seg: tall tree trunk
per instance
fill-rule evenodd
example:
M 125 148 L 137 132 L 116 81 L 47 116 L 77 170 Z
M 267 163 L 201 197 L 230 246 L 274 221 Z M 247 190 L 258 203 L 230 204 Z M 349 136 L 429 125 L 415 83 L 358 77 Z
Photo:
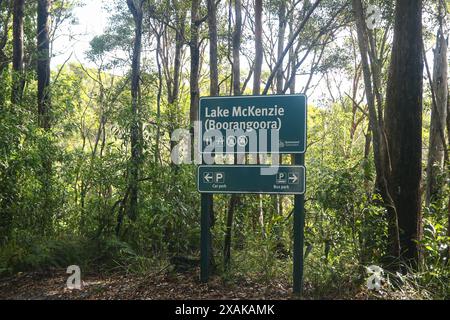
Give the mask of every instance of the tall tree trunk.
M 49 15 L 50 0 L 38 0 L 37 35 L 37 51 L 38 55 L 37 62 L 38 92 L 38 107 L 39 123 L 40 127 L 47 131 L 50 129 L 50 110 L 51 106 L 50 91 L 50 56 L 49 23 L 48 19 Z
M 164 31 L 162 30 L 161 32 L 156 34 L 157 42 L 156 55 L 156 59 L 158 79 L 157 103 L 156 117 L 157 121 L 157 126 L 155 144 L 155 165 L 159 162 L 162 166 L 160 146 L 161 134 L 161 104 L 163 85 L 163 76 L 162 74 L 160 58 L 163 59 L 161 44 L 161 40 Z M 168 90 L 171 91 L 170 86 L 168 86 Z
M 440 4 L 439 8 L 441 24 L 437 34 L 436 47 L 434 51 L 433 81 L 432 83 L 433 105 L 431 113 L 430 134 L 427 170 L 426 197 L 426 206 L 429 206 L 442 187 L 437 180 L 437 176 L 442 172 L 444 165 L 444 154 L 446 145 L 445 140 L 445 131 L 447 115 L 448 82 L 447 73 L 448 68 L 447 53 L 447 41 L 444 34 L 442 23 L 442 9 Z
M 49 23 L 49 14 L 50 0 L 38 0 L 37 13 L 37 73 L 38 91 L 37 95 L 38 101 L 38 124 L 45 132 L 50 132 L 51 126 L 51 105 L 50 82 L 50 54 Z M 42 196 L 42 207 L 43 217 L 41 220 L 41 231 L 44 235 L 48 230 L 51 223 L 52 213 L 51 194 L 52 196 L 52 185 L 51 181 L 52 175 L 52 166 L 51 155 L 48 149 L 48 146 L 44 146 L 40 152 L 42 159 L 42 172 L 40 172 Z M 51 142 L 47 140 L 46 144 Z
M 195 123 L 194 122 L 198 120 L 198 111 L 200 94 L 199 91 L 199 82 L 200 60 L 199 37 L 199 28 L 200 24 L 199 17 L 199 12 L 200 0 L 192 0 L 191 13 L 191 27 L 190 50 L 191 57 L 190 76 L 190 121 L 192 129 Z
M 235 29 L 233 35 L 233 42 L 232 46 L 233 46 L 232 52 L 233 56 L 233 95 L 237 96 L 241 95 L 240 78 L 240 51 L 241 45 L 242 23 L 242 15 L 241 0 L 235 0 L 234 10 L 235 8 Z
M 232 70 L 233 76 L 233 91 L 235 96 L 241 95 L 240 84 L 240 53 L 242 29 L 242 13 L 241 0 L 235 0 L 234 4 L 235 18 L 235 29 L 233 35 L 233 66 Z M 226 268 L 229 266 L 231 258 L 231 247 L 232 229 L 235 210 L 240 201 L 239 195 L 235 195 L 233 194 L 230 199 L 227 216 L 225 240 L 224 241 L 224 264 Z M 237 153 L 235 155 L 235 164 L 239 162 Z
M 290 75 L 289 80 L 289 90 L 290 94 L 295 94 L 296 84 L 296 75 L 297 71 L 295 65 L 296 65 L 296 61 L 297 55 L 294 49 L 295 48 L 291 46 L 289 50 Z M 295 3 L 292 1 L 291 5 L 293 6 L 291 8 L 292 12 L 289 18 L 289 39 L 292 38 L 294 30 L 294 7 Z
M 255 5 L 255 62 L 253 80 L 253 95 L 260 95 L 261 91 L 261 80 L 263 57 L 263 42 L 262 35 L 263 29 L 262 24 L 263 2 L 262 0 L 255 0 L 254 7 Z M 259 195 L 259 218 L 258 220 L 261 226 L 262 232 L 265 236 L 264 221 L 263 198 L 263 195 Z M 258 165 L 261 163 L 259 154 L 256 154 L 256 161 Z
M 21 99 L 23 89 L 24 85 L 23 72 L 23 63 L 24 56 L 23 51 L 24 33 L 23 24 L 24 12 L 24 8 L 25 0 L 15 0 L 14 3 L 13 16 L 14 14 L 13 23 L 13 83 L 11 100 L 13 105 L 17 105 Z
M 133 16 L 135 31 L 135 37 L 134 41 L 132 62 L 131 83 L 131 94 L 132 98 L 131 105 L 131 127 L 130 131 L 131 153 L 129 184 L 129 202 L 128 215 L 133 222 L 137 218 L 138 212 L 139 180 L 140 170 L 140 166 L 142 159 L 142 131 L 140 115 L 140 71 L 141 63 L 142 33 L 143 7 L 144 0 L 127 0 L 128 7 Z
M 259 95 L 261 91 L 261 78 L 263 58 L 263 51 L 262 28 L 262 13 L 263 9 L 262 0 L 255 0 L 255 63 L 254 72 L 253 95 Z
M 370 129 L 372 132 L 374 159 L 377 176 L 377 186 L 388 214 L 389 234 L 389 253 L 394 259 L 400 257 L 400 245 L 398 219 L 396 208 L 388 187 L 387 176 L 387 171 L 389 167 L 386 143 L 384 136 L 384 123 L 382 119 L 383 115 L 379 112 L 377 113 L 374 90 L 372 84 L 372 75 L 369 60 L 369 52 L 367 30 L 363 13 L 363 8 L 361 0 L 353 0 L 352 2 L 355 18 L 357 30 L 358 44 L 361 55 L 361 61 L 367 102 L 369 110 L 369 119 Z
M 422 230 L 421 195 L 420 190 L 422 167 L 421 169 L 422 151 L 422 104 L 423 82 L 422 37 L 422 0 L 396 0 L 394 36 L 387 90 L 385 119 L 389 156 L 391 167 L 388 177 L 388 185 L 397 211 L 400 234 L 400 243 L 403 257 L 410 262 L 417 263 L 420 259 L 419 245 L 415 242 L 421 240 Z
M 447 130 L 448 144 L 446 145 L 450 146 L 450 92 L 448 92 L 447 99 Z M 449 193 L 448 205 L 447 209 L 448 213 L 448 215 L 447 236 L 450 237 L 450 195 Z M 448 248 L 447 261 L 448 264 L 450 261 L 450 245 Z M 446 163 L 447 169 L 447 174 L 450 174 L 450 161 L 448 161 L 447 165 Z
M 216 14 L 217 10 L 215 0 L 207 0 L 208 10 L 208 21 L 210 44 L 210 53 L 209 51 L 210 59 L 210 96 L 219 96 L 219 86 L 218 63 L 218 48 L 217 21 Z
M 216 15 L 217 11 L 215 0 L 207 0 L 208 16 L 208 20 L 210 52 L 210 97 L 219 96 L 219 85 L 218 62 L 218 46 L 217 23 L 217 19 Z M 212 230 L 215 224 L 215 220 L 213 200 L 213 195 L 207 195 L 212 198 L 209 202 L 211 205 L 209 209 L 210 216 L 209 217 L 210 221 L 209 225 Z M 209 248 L 211 249 L 210 260 L 210 264 L 213 270 L 215 266 L 214 257 L 214 253 L 212 243 L 212 231 L 211 236 L 208 240 L 209 242 Z
M 179 123 L 178 119 L 180 111 L 179 108 L 179 96 L 181 77 L 181 63 L 183 47 L 184 43 L 183 42 L 185 25 L 185 21 L 186 13 L 179 8 L 178 2 L 175 2 L 175 22 L 177 27 L 176 31 L 175 40 L 175 55 L 174 60 L 173 83 L 173 87 L 172 92 L 168 91 L 168 102 L 170 109 L 170 135 L 175 130 Z M 170 141 L 171 151 L 176 147 L 176 141 Z M 175 171 L 178 169 L 174 166 Z
M 284 59 L 283 53 L 284 47 L 284 42 L 286 27 L 286 4 L 285 0 L 279 0 L 278 14 L 279 26 L 278 32 L 277 51 L 277 61 L 283 61 Z M 283 64 L 282 62 L 280 66 L 276 72 L 276 88 L 277 94 L 281 94 L 283 90 L 283 77 L 284 73 Z

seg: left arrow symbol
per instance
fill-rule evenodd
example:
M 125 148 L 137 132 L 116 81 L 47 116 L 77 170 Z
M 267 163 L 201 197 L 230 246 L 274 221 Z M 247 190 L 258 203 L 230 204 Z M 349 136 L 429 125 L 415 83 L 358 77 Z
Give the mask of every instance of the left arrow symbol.
M 204 176 L 204 182 L 208 183 L 212 183 L 213 181 L 213 174 L 211 173 L 205 173 Z

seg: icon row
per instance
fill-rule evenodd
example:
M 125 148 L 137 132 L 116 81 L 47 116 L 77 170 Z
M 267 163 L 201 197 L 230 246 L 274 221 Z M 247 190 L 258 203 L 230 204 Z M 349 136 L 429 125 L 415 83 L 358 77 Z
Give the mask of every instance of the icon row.
M 210 172 L 205 172 L 203 175 L 203 179 L 204 183 L 225 183 L 225 174 L 221 172 L 214 173 Z
M 276 183 L 277 184 L 289 184 L 293 185 L 295 184 L 299 184 L 300 181 L 298 173 L 290 173 L 282 172 L 277 174 Z

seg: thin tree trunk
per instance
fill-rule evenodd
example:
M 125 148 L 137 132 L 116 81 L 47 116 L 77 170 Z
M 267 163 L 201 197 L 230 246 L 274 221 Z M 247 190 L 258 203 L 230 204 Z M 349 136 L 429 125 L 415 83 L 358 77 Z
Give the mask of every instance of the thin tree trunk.
M 421 195 L 420 189 L 422 168 L 421 169 L 422 151 L 422 107 L 423 73 L 422 38 L 422 0 L 396 0 L 394 36 L 387 90 L 385 117 L 386 131 L 391 168 L 388 178 L 389 189 L 395 204 L 400 232 L 400 245 L 402 254 L 406 261 L 419 263 L 421 256 L 417 241 L 421 241 L 422 231 Z
M 140 117 L 140 74 L 141 60 L 142 38 L 142 28 L 143 12 L 142 8 L 144 1 L 142 0 L 127 0 L 128 7 L 133 16 L 134 21 L 135 33 L 132 62 L 131 87 L 131 94 L 132 98 L 131 105 L 131 113 L 132 119 L 130 132 L 131 142 L 131 158 L 129 184 L 129 202 L 128 215 L 133 222 L 138 217 L 139 180 L 140 170 L 140 166 L 142 159 L 142 131 Z
M 388 156 L 385 151 L 387 148 L 385 144 L 384 133 L 384 127 L 381 126 L 382 121 L 378 120 L 384 115 L 377 113 L 374 94 L 372 86 L 372 78 L 368 55 L 368 46 L 367 29 L 364 18 L 363 12 L 363 8 L 361 0 L 352 0 L 353 7 L 357 29 L 358 43 L 361 55 L 361 60 L 367 101 L 369 109 L 369 118 L 370 128 L 372 132 L 374 158 L 377 177 L 377 185 L 388 214 L 389 232 L 389 250 L 390 254 L 394 259 L 400 257 L 400 244 L 397 213 L 394 202 L 390 194 L 387 183 L 387 167 L 388 162 L 386 159 Z
M 200 61 L 199 38 L 199 12 L 200 0 L 192 0 L 191 15 L 191 29 L 190 50 L 191 56 L 190 79 L 190 120 L 191 126 L 193 129 L 194 122 L 198 120 L 199 92 L 199 79 Z
M 277 51 L 277 61 L 283 61 L 284 40 L 285 36 L 286 26 L 286 4 L 285 0 L 279 0 L 278 14 L 279 26 L 278 32 Z M 276 74 L 276 88 L 277 94 L 281 94 L 283 90 L 283 78 L 284 72 L 283 65 L 282 63 L 278 69 L 277 67 Z
M 51 128 L 51 106 L 50 83 L 50 50 L 49 27 L 49 14 L 50 0 L 38 0 L 37 13 L 37 73 L 38 91 L 37 95 L 38 101 L 38 124 L 44 131 L 49 132 Z M 51 179 L 52 173 L 52 165 L 51 156 L 46 146 L 40 152 L 42 158 L 41 187 L 43 200 L 42 205 L 43 218 L 41 219 L 42 233 L 46 233 L 51 223 L 52 211 L 51 197 L 52 191 L 52 187 Z
M 450 92 L 448 92 L 447 99 L 447 135 L 448 141 L 447 145 L 450 146 Z M 447 235 L 450 239 L 450 194 L 447 196 L 449 197 L 447 210 L 448 212 L 448 220 L 447 231 Z M 450 263 L 450 245 L 448 248 L 447 259 L 447 263 Z M 450 161 L 448 161 L 446 165 L 447 167 L 447 174 L 450 174 Z
M 39 123 L 40 127 L 47 131 L 50 129 L 50 110 L 51 106 L 50 91 L 50 56 L 49 23 L 48 19 L 49 13 L 50 0 L 38 0 L 38 12 L 37 35 L 37 50 L 38 54 L 37 63 L 38 91 L 38 107 Z
M 262 29 L 262 13 L 263 9 L 262 0 L 255 0 L 255 60 L 253 90 L 253 95 L 259 95 L 261 90 L 261 78 L 263 58 L 263 52 Z
M 13 81 L 11 101 L 13 105 L 17 105 L 21 99 L 24 85 L 23 72 L 23 63 L 24 56 L 23 51 L 24 33 L 23 24 L 24 12 L 24 8 L 25 0 L 14 0 L 14 8 L 13 12 L 14 16 L 13 21 Z
M 235 16 L 235 29 L 233 35 L 233 66 L 232 70 L 233 76 L 233 91 L 235 96 L 241 95 L 240 88 L 240 52 L 242 29 L 242 14 L 241 0 L 235 0 L 234 6 Z M 229 203 L 229 207 L 227 216 L 226 231 L 224 243 L 224 264 L 226 268 L 229 267 L 231 256 L 231 247 L 232 229 L 235 210 L 237 206 L 240 201 L 239 195 L 235 195 L 233 194 L 230 199 Z M 235 153 L 235 163 L 238 164 L 238 157 Z
M 253 90 L 253 95 L 260 95 L 261 89 L 261 77 L 262 71 L 263 55 L 262 22 L 263 4 L 262 0 L 255 0 L 254 7 L 255 5 L 255 58 Z M 259 195 L 259 218 L 258 220 L 261 226 L 263 236 L 265 236 L 264 220 L 263 199 L 263 195 Z M 259 154 L 256 154 L 256 161 L 258 165 L 261 163 Z
M 184 10 L 180 15 L 180 9 L 177 5 L 175 15 L 175 20 L 177 28 L 175 38 L 175 55 L 174 60 L 173 83 L 173 88 L 172 92 L 168 91 L 168 102 L 170 110 L 170 135 L 175 130 L 179 122 L 178 119 L 180 111 L 179 108 L 179 96 L 181 76 L 181 60 L 183 47 L 184 43 L 183 43 L 185 24 L 185 14 Z M 171 151 L 176 147 L 176 141 L 170 141 Z M 177 170 L 177 166 L 174 166 L 175 171 Z
M 218 53 L 217 41 L 218 43 L 217 26 L 217 22 L 216 13 L 217 9 L 216 7 L 215 0 L 207 0 L 208 10 L 208 21 L 210 44 L 210 48 L 209 52 L 210 58 L 210 96 L 219 96 L 219 84 L 218 65 L 218 61 L 217 57 Z
M 208 22 L 210 46 L 209 55 L 210 53 L 210 97 L 219 96 L 218 52 L 217 17 L 216 18 L 217 9 L 215 0 L 207 0 L 208 16 Z M 209 225 L 211 229 L 215 226 L 215 218 L 213 200 L 214 200 L 213 195 L 209 195 L 211 198 L 209 211 L 210 215 L 209 217 L 210 221 Z M 215 266 L 214 254 L 212 242 L 213 242 L 212 235 L 212 229 L 211 232 L 211 237 L 208 239 L 209 243 L 209 248 L 211 248 L 210 261 L 210 265 L 214 270 Z
M 295 94 L 296 84 L 296 75 L 297 71 L 295 65 L 296 65 L 296 61 L 297 55 L 293 47 L 291 46 L 289 50 L 289 57 L 290 69 L 289 84 L 288 82 L 290 94 Z M 294 7 L 291 8 L 292 12 L 289 18 L 289 39 L 292 38 L 294 30 Z M 292 1 L 292 6 L 294 6 L 294 4 Z
M 440 4 L 439 8 L 441 24 L 437 34 L 436 47 L 434 51 L 433 81 L 432 83 L 433 105 L 431 113 L 430 133 L 427 169 L 426 198 L 426 206 L 429 206 L 442 187 L 437 180 L 437 176 L 441 173 L 444 167 L 444 156 L 446 146 L 445 139 L 445 130 L 447 115 L 448 82 L 447 73 L 448 68 L 447 53 L 447 41 L 444 36 L 442 24 L 442 9 Z
M 161 104 L 163 85 L 163 79 L 160 60 L 160 56 L 162 58 L 161 38 L 163 35 L 161 30 L 161 33 L 156 35 L 157 39 L 156 62 L 157 66 L 158 80 L 157 103 L 156 117 L 157 119 L 157 128 L 155 146 L 155 164 L 159 163 L 162 164 L 161 157 L 160 147 L 161 133 Z
M 235 96 L 241 95 L 240 76 L 240 51 L 241 45 L 242 23 L 242 19 L 241 0 L 235 0 L 235 29 L 233 35 L 233 47 L 232 51 L 233 57 L 233 92 Z

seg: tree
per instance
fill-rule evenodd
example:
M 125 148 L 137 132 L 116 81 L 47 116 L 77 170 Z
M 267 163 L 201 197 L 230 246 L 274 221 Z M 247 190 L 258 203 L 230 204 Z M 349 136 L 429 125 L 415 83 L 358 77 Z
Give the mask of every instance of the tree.
M 13 21 L 13 80 L 12 95 L 11 100 L 13 104 L 18 104 L 21 98 L 23 90 L 24 84 L 23 74 L 24 56 L 23 50 L 24 36 L 24 27 L 23 25 L 25 0 L 14 0 Z
M 200 62 L 199 35 L 199 30 L 201 22 L 199 16 L 200 0 L 192 0 L 191 13 L 191 35 L 189 44 L 190 48 L 191 59 L 190 74 L 190 121 L 192 129 L 195 123 L 194 122 L 198 120 L 198 108 L 200 96 L 199 82 Z
M 429 146 L 427 168 L 426 197 L 426 206 L 429 206 L 435 196 L 440 191 L 441 187 L 437 181 L 438 174 L 442 173 L 444 165 L 444 154 L 448 159 L 448 152 L 446 149 L 447 145 L 445 139 L 445 131 L 447 115 L 448 81 L 447 72 L 448 74 L 447 46 L 448 46 L 443 27 L 445 25 L 443 12 L 444 10 L 442 1 L 439 1 L 438 10 L 439 27 L 437 33 L 436 42 L 436 46 L 434 50 L 434 54 L 433 77 L 431 85 L 432 97 L 432 106 L 430 128 Z
M 355 17 L 357 32 L 359 50 L 360 50 L 366 97 L 369 111 L 369 121 L 373 139 L 373 149 L 375 166 L 377 177 L 376 185 L 382 198 L 388 214 L 389 242 L 389 253 L 394 258 L 400 257 L 400 244 L 398 224 L 398 217 L 394 201 L 392 198 L 388 185 L 388 163 L 386 158 L 388 157 L 384 131 L 385 132 L 383 116 L 380 108 L 377 110 L 375 102 L 376 90 L 372 84 L 374 78 L 369 61 L 369 48 L 367 31 L 363 11 L 362 0 L 353 0 L 353 9 Z
M 209 40 L 210 79 L 210 97 L 219 96 L 219 82 L 218 59 L 218 45 L 217 22 L 217 6 L 214 0 L 207 0 L 208 18 Z M 210 221 L 209 225 L 211 229 L 214 227 L 215 222 L 215 218 L 213 200 L 213 195 L 205 195 L 210 198 L 210 207 L 208 211 L 210 213 L 209 217 Z M 210 236 L 208 240 L 209 242 L 209 247 L 211 251 L 210 258 L 209 262 L 212 268 L 215 265 L 212 241 L 212 236 Z
M 46 131 L 50 131 L 50 110 L 51 106 L 50 89 L 50 54 L 49 23 L 49 14 L 50 0 L 38 0 L 37 37 L 37 55 L 38 53 L 37 64 L 38 90 L 38 105 L 39 125 Z
M 422 170 L 421 166 L 422 154 L 422 101 L 423 79 L 422 32 L 422 0 L 396 0 L 394 36 L 387 90 L 385 116 L 386 132 L 388 147 L 388 184 L 390 193 L 393 199 L 398 217 L 398 222 L 400 233 L 400 245 L 404 259 L 409 262 L 419 262 L 420 254 L 418 241 L 420 241 L 422 233 L 421 196 L 420 187 Z
M 37 69 L 38 91 L 37 97 L 38 99 L 38 124 L 46 133 L 50 133 L 51 127 L 51 115 L 50 62 L 50 43 L 49 16 L 50 0 L 38 0 L 37 13 Z M 42 172 L 40 173 L 41 183 L 41 187 L 43 195 L 42 210 L 44 216 L 42 220 L 42 232 L 45 233 L 51 223 L 52 211 L 52 205 L 51 201 L 52 191 L 52 162 L 51 155 L 48 149 L 49 141 L 46 141 L 42 148 L 40 153 L 42 158 Z
M 263 9 L 262 0 L 255 0 L 255 63 L 253 79 L 254 80 L 253 85 L 253 95 L 259 95 L 261 91 L 261 77 L 263 58 L 263 47 L 262 30 L 263 32 L 262 25 L 262 13 Z
M 232 70 L 233 82 L 233 93 L 235 97 L 241 95 L 240 76 L 240 51 L 241 47 L 242 25 L 242 6 L 240 0 L 234 0 L 235 28 L 233 34 L 232 48 L 233 56 Z M 231 242 L 233 221 L 236 208 L 240 201 L 240 196 L 233 194 L 230 198 L 227 214 L 226 225 L 226 230 L 224 242 L 224 263 L 225 267 L 228 267 L 231 259 Z M 235 154 L 235 164 L 239 163 L 239 156 Z
M 278 57 L 276 64 L 273 69 L 269 76 L 262 94 L 266 95 L 268 92 L 277 73 L 279 69 L 283 67 L 284 58 L 289 51 L 292 46 L 300 33 L 305 27 L 311 16 L 322 0 L 317 0 L 309 9 L 302 21 L 297 28 L 293 33 L 287 44 L 285 48 Z
M 131 149 L 131 158 L 129 184 L 130 202 L 128 212 L 129 217 L 133 220 L 137 219 L 138 209 L 139 179 L 140 173 L 140 166 L 142 159 L 142 126 L 140 118 L 140 75 L 141 61 L 142 39 L 142 31 L 143 9 L 144 0 L 127 0 L 128 7 L 133 16 L 135 31 L 135 35 L 132 60 L 131 83 L 131 93 L 132 97 L 131 106 L 131 127 L 130 131 Z
M 279 25 L 278 29 L 277 52 L 277 57 L 278 61 L 284 61 L 283 49 L 284 51 L 284 43 L 286 27 L 286 4 L 285 0 L 280 0 L 278 8 L 278 19 Z M 284 74 L 283 64 L 282 63 L 278 69 L 277 67 L 276 76 L 276 93 L 281 94 L 283 90 L 283 86 Z

